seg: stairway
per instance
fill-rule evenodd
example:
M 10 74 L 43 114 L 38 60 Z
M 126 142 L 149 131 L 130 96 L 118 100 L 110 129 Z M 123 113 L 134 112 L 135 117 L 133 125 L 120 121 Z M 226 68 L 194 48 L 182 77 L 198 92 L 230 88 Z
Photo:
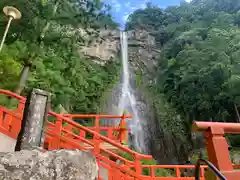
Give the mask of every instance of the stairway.
M 71 149 L 90 150 L 95 156 L 98 162 L 100 170 L 98 180 L 147 180 L 194 180 L 194 177 L 181 177 L 181 171 L 185 169 L 193 169 L 194 165 L 141 165 L 141 160 L 152 159 L 152 156 L 140 154 L 130 149 L 122 144 L 126 133 L 126 128 L 124 128 L 122 122 L 120 127 L 100 127 L 98 122 L 94 127 L 85 127 L 74 122 L 69 115 L 61 115 L 54 112 L 49 112 L 49 118 L 54 116 L 55 120 L 54 122 L 47 122 L 46 127 L 44 131 L 45 133 L 44 148 L 49 150 L 60 149 L 60 148 Z M 0 90 L 0 95 L 10 96 L 18 101 L 18 105 L 16 109 L 12 110 L 8 109 L 3 106 L 0 106 L 0 142 L 5 144 L 10 147 L 4 150 L 6 151 L 12 151 L 16 141 L 16 138 L 20 130 L 25 98 L 17 95 L 9 91 L 4 90 Z M 157 177 L 155 173 L 157 169 L 164 169 L 162 168 L 172 169 L 175 174 L 174 177 Z M 134 160 L 129 160 L 121 156 L 122 153 L 128 154 Z M 142 169 L 149 169 L 150 175 L 142 175 Z M 202 165 L 201 170 L 201 180 L 204 180 L 203 174 L 206 167 Z M 128 117 L 123 115 L 124 116 L 114 116 L 116 118 L 122 118 L 123 122 Z M 95 117 L 99 123 L 100 115 L 91 115 L 91 117 Z M 100 130 L 107 131 L 107 135 L 102 135 Z M 85 117 L 90 115 L 80 115 Z M 112 118 L 113 116 L 108 116 Z

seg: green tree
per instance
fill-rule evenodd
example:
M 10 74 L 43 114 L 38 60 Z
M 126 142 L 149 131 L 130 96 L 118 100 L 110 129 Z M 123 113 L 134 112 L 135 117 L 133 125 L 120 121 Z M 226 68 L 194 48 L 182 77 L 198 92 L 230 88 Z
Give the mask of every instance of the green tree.
M 14 21 L 11 27 L 3 50 L 0 56 L 0 72 L 5 75 L 1 79 L 1 88 L 13 90 L 20 94 L 25 95 L 29 88 L 39 88 L 44 89 L 52 93 L 52 102 L 54 111 L 60 105 L 69 112 L 76 113 L 96 113 L 99 107 L 99 101 L 106 87 L 112 84 L 114 80 L 113 75 L 116 76 L 118 69 L 118 63 L 115 59 L 102 66 L 96 64 L 90 59 L 79 52 L 82 46 L 88 44 L 90 39 L 97 38 L 101 29 L 104 28 L 104 23 L 109 27 L 114 28 L 118 27 L 109 14 L 110 7 L 98 0 L 92 0 L 81 2 L 74 0 L 67 1 L 51 0 L 14 1 L 4 0 L 0 2 L 0 9 L 7 5 L 11 5 L 17 7 L 22 13 L 22 19 L 18 21 Z M 1 13 L 0 18 L 0 32 L 4 31 L 7 22 L 5 17 Z
M 157 89 L 155 96 L 163 93 L 164 97 L 167 101 L 185 120 L 182 124 L 185 124 L 187 128 L 190 132 L 192 120 L 240 122 L 239 107 L 240 100 L 239 97 L 239 74 L 239 39 L 239 11 L 240 3 L 236 0 L 194 0 L 190 3 L 182 3 L 178 6 L 170 6 L 164 10 L 152 5 L 145 8 L 137 10 L 129 17 L 126 28 L 131 30 L 140 28 L 147 31 L 154 36 L 161 51 L 158 67 L 158 80 L 154 87 Z

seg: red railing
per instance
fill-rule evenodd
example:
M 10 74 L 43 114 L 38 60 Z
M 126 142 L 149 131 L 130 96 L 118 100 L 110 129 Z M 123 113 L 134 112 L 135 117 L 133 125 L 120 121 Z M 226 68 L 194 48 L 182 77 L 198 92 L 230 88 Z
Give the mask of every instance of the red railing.
M 127 141 L 127 135 L 126 120 L 127 118 L 131 118 L 131 116 L 127 116 L 123 114 L 122 116 L 106 115 L 92 115 L 70 114 L 63 114 L 63 116 L 71 118 L 95 118 L 95 126 L 89 128 L 100 133 L 102 133 L 109 138 L 114 140 L 120 143 L 126 143 Z M 10 91 L 6 90 L 0 90 L 0 95 L 5 95 L 9 97 L 12 97 L 14 100 L 18 100 L 18 106 L 15 110 L 10 110 L 4 107 L 5 106 L 0 106 L 0 132 L 9 136 L 15 139 L 16 139 L 21 127 L 21 122 L 24 108 L 25 104 L 26 98 L 18 95 Z M 102 118 L 106 118 L 116 120 L 120 119 L 120 123 L 119 127 L 104 127 L 100 126 L 99 120 Z M 47 125 L 49 125 L 48 129 L 54 128 L 55 125 L 53 123 L 47 122 Z M 75 130 L 75 128 L 67 125 L 69 130 Z M 83 134 L 81 134 L 82 137 L 86 136 Z M 51 113 L 49 113 L 48 116 L 51 116 Z
M 150 180 L 175 180 L 176 178 L 180 178 L 183 180 L 187 180 L 194 179 L 194 177 L 181 177 L 180 170 L 185 169 L 194 168 L 194 166 L 178 165 L 179 166 L 161 165 L 142 165 L 140 161 L 148 159 L 149 160 L 153 158 L 148 155 L 144 155 L 136 152 L 102 135 L 97 132 L 78 124 L 63 116 L 52 112 L 49 113 L 56 117 L 55 128 L 50 130 L 45 130 L 49 145 L 48 148 L 49 150 L 65 148 L 63 149 L 75 149 L 92 150 L 92 151 L 100 165 L 107 170 L 109 179 L 123 179 L 132 178 L 144 180 L 146 179 Z M 164 169 L 162 168 L 175 169 L 176 173 L 176 177 L 159 177 L 153 172 L 157 169 Z M 65 127 L 61 125 L 66 123 L 79 130 L 79 132 L 84 132 L 84 134 L 88 134 L 92 135 L 92 139 L 90 140 L 83 137 L 75 134 L 71 131 L 70 131 Z M 120 152 L 126 153 L 134 159 L 131 161 L 107 149 L 101 144 L 108 144 L 116 149 Z M 146 176 L 142 175 L 143 168 L 149 168 L 152 173 L 150 176 Z M 120 161 L 119 164 L 115 162 L 116 159 Z M 204 167 L 202 167 L 202 174 L 204 174 Z M 202 180 L 205 178 L 202 176 Z M 101 179 L 101 177 L 98 178 Z
M 17 102 L 17 108 L 13 109 L 15 110 L 10 110 L 7 108 L 3 106 L 0 106 L 0 132 L 12 138 L 16 139 L 20 130 L 21 125 L 21 121 L 25 104 L 25 98 L 21 96 L 19 96 L 12 92 L 7 90 L 1 90 L 0 88 L 0 95 L 5 95 L 9 97 L 12 97 L 19 102 Z
M 238 123 L 231 123 L 209 122 L 194 122 L 193 125 L 193 130 L 197 131 L 201 131 L 205 133 L 206 146 L 208 154 L 209 161 L 215 165 L 228 180 L 235 180 L 239 178 L 240 174 L 240 170 L 236 170 L 233 168 L 237 168 L 240 166 L 234 166 L 230 158 L 230 154 L 228 148 L 229 146 L 224 135 L 228 133 L 233 134 L 240 134 L 240 124 Z
M 142 165 L 141 161 L 145 159 L 152 159 L 151 156 L 140 154 L 125 147 L 120 144 L 121 140 L 117 141 L 112 134 L 112 132 L 124 132 L 127 130 L 122 127 L 119 131 L 110 127 L 110 130 L 106 130 L 108 135 L 107 136 L 101 135 L 101 131 L 106 131 L 98 126 L 100 117 L 106 117 L 108 116 L 92 115 L 76 115 L 85 118 L 88 116 L 97 119 L 97 127 L 85 127 L 71 120 L 75 115 L 71 115 L 71 119 L 67 114 L 61 115 L 53 112 L 49 112 L 49 118 L 54 116 L 55 120 L 52 122 L 47 122 L 46 129 L 44 130 L 45 134 L 45 140 L 44 147 L 51 150 L 63 148 L 70 149 L 91 150 L 95 156 L 100 167 L 106 170 L 108 176 L 108 180 L 174 180 L 178 179 L 185 180 L 194 180 L 194 176 L 188 177 L 181 177 L 181 172 L 185 169 L 193 169 L 194 165 Z M 11 92 L 3 90 L 0 90 L 0 94 L 4 94 L 8 96 L 14 97 L 20 101 L 16 110 L 10 110 L 0 105 L 0 132 L 8 135 L 13 138 L 16 138 L 21 126 L 20 127 L 25 99 L 24 97 L 18 96 Z M 175 173 L 175 177 L 159 177 L 154 173 L 158 169 L 172 169 Z M 118 154 L 119 153 L 126 153 L 132 157 L 132 161 L 125 158 Z M 151 173 L 147 176 L 142 174 L 143 169 L 148 168 Z M 204 172 L 205 166 L 201 166 L 201 180 L 204 180 Z M 118 153 L 112 152 L 110 146 L 118 150 Z M 126 116 L 118 116 L 121 118 L 125 120 Z M 99 176 L 98 180 L 104 179 Z M 235 168 L 239 168 L 239 166 L 234 166 Z M 107 144 L 108 148 L 105 148 Z M 119 163 L 116 162 L 117 159 Z
M 127 135 L 128 131 L 126 121 L 126 119 L 131 118 L 131 116 L 128 116 L 124 114 L 122 116 L 110 115 L 105 115 L 87 114 L 86 115 L 80 114 L 61 114 L 62 116 L 67 117 L 71 119 L 77 118 L 78 119 L 90 119 L 90 118 L 95 120 L 94 125 L 95 126 L 90 127 L 89 125 L 88 128 L 97 132 L 104 135 L 109 138 L 123 144 L 123 143 L 127 143 Z M 102 119 L 104 118 L 119 122 L 120 119 L 120 121 L 119 126 L 115 126 L 117 127 L 112 126 L 104 127 L 100 125 L 100 120 Z M 69 125 L 68 129 L 72 129 L 75 128 Z M 85 134 L 80 134 L 83 136 L 85 136 Z

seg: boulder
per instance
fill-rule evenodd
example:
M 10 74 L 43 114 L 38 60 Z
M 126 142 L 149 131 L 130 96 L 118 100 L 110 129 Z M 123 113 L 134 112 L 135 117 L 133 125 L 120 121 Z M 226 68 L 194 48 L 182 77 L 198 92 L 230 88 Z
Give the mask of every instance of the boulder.
M 10 153 L 0 153 L 0 180 L 93 180 L 97 178 L 98 172 L 98 167 L 95 158 L 88 152 L 76 150 L 60 150 L 48 151 L 44 152 L 38 148 L 34 148 L 29 150 L 23 150 L 16 152 Z

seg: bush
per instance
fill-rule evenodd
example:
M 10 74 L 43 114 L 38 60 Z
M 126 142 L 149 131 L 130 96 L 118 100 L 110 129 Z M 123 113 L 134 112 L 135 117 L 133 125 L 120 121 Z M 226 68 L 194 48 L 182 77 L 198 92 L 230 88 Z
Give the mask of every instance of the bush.
M 234 147 L 240 147 L 240 135 L 236 135 L 234 134 L 232 135 L 228 135 L 227 137 L 229 141 L 231 146 Z

